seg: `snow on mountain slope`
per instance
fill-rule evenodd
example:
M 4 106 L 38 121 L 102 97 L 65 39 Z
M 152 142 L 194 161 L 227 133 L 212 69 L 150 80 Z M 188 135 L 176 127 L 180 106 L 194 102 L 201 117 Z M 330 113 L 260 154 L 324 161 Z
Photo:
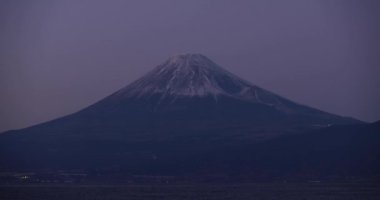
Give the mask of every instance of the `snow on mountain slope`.
M 193 97 L 212 96 L 217 100 L 220 95 L 243 100 L 262 103 L 270 105 L 281 103 L 281 98 L 246 81 L 227 71 L 206 57 L 200 54 L 182 54 L 170 58 L 165 62 L 154 69 L 149 73 L 116 93 L 112 96 L 115 98 L 137 98 L 148 97 L 154 95 L 159 95 L 163 98 Z

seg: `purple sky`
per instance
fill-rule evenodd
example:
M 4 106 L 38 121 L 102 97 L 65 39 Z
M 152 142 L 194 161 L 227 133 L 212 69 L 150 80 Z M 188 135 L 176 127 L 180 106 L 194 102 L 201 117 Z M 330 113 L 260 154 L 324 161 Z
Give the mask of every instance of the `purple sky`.
M 201 53 L 207 56 L 228 70 L 255 84 L 295 101 L 333 113 L 369 121 L 380 120 L 380 81 L 378 77 L 380 73 L 380 1 L 376 0 L 242 0 L 149 0 L 1 0 L 0 5 L 0 131 L 25 127 L 72 113 L 93 103 L 126 85 L 161 63 L 170 56 L 181 53 Z

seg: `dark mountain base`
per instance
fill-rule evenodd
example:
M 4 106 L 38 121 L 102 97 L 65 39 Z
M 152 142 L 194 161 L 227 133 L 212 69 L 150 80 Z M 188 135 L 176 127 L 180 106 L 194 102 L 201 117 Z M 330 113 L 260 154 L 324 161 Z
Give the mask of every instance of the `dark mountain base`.
M 56 144 L 48 144 L 41 143 L 40 146 L 34 143 L 29 146 L 27 142 L 16 145 L 5 140 L 1 140 L 1 161 L 2 171 L 17 171 L 52 174 L 58 176 L 63 173 L 82 173 L 94 177 L 108 179 L 120 177 L 137 177 L 150 179 L 156 177 L 173 177 L 177 180 L 190 181 L 229 181 L 238 182 L 245 181 L 314 180 L 380 180 L 380 128 L 379 123 L 367 125 L 358 125 L 336 126 L 307 133 L 283 136 L 275 139 L 254 143 L 241 140 L 224 140 L 210 134 L 203 137 L 199 135 L 192 139 L 170 141 L 170 140 L 133 143 L 110 141 L 81 141 L 77 143 L 61 141 Z

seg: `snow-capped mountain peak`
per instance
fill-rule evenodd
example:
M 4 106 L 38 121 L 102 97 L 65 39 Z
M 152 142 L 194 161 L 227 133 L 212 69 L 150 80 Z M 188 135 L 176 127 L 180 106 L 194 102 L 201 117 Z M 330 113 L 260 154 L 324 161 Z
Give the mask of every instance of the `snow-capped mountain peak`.
M 147 74 L 116 93 L 114 96 L 125 98 L 134 98 L 147 97 L 155 95 L 159 95 L 163 98 L 172 97 L 193 97 L 212 96 L 216 99 L 221 95 L 239 99 L 263 103 L 272 105 L 278 102 L 277 96 L 250 83 L 229 72 L 218 65 L 205 56 L 200 54 L 181 54 L 170 58 Z

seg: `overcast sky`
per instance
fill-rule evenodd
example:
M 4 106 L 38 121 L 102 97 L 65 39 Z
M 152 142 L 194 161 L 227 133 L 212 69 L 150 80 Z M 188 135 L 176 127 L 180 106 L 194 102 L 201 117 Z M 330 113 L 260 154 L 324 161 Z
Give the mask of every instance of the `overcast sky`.
M 373 0 L 190 0 L 32 0 L 0 0 L 0 131 L 25 127 L 69 114 L 79 110 L 97 101 L 131 82 L 161 63 L 170 56 L 182 53 L 202 53 L 223 67 L 257 85 L 300 103 L 333 113 L 368 121 L 380 120 L 380 81 L 378 77 L 380 73 L 380 1 Z

